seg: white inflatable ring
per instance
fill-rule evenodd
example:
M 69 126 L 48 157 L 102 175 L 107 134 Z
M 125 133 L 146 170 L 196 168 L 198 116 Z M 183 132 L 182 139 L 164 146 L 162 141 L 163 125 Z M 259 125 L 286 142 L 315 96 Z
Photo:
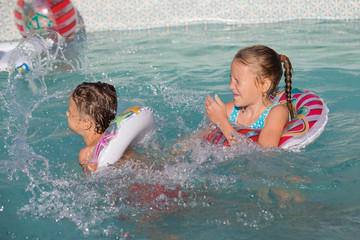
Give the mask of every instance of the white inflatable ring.
M 148 107 L 134 107 L 127 110 L 123 113 L 115 118 L 115 119 L 104 133 L 99 141 L 92 154 L 87 165 L 87 171 L 91 172 L 101 167 L 105 167 L 114 163 L 121 158 L 128 146 L 132 146 L 140 144 L 147 140 L 152 134 L 154 130 L 154 118 L 152 109 Z

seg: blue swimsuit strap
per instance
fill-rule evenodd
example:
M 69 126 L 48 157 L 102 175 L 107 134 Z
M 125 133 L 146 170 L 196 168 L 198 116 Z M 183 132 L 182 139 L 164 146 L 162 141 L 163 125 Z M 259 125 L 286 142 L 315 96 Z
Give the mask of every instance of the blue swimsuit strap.
M 229 118 L 230 119 L 228 119 L 230 123 L 234 126 L 238 125 L 236 123 L 236 121 L 237 117 L 239 112 L 241 108 L 242 107 L 237 107 L 235 105 Z
M 271 109 L 273 107 L 279 104 L 280 103 L 273 103 L 272 105 L 267 108 L 253 124 L 246 128 L 255 129 L 262 129 L 264 126 L 264 120 L 266 119 L 267 115 Z M 234 106 L 233 110 L 229 118 L 229 121 L 233 126 L 237 126 L 236 121 L 238 114 L 241 108 L 242 107 L 238 107 Z

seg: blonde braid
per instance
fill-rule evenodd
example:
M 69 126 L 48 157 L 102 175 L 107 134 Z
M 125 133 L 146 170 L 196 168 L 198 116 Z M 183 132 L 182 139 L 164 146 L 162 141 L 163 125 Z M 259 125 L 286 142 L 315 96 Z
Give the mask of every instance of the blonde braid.
M 294 117 L 294 110 L 291 101 L 292 80 L 291 81 L 292 75 L 292 71 L 293 71 L 291 63 L 288 57 L 284 55 L 280 54 L 280 59 L 284 66 L 285 72 L 284 71 L 285 83 L 285 92 L 287 99 L 287 106 L 289 110 L 291 118 L 292 120 Z

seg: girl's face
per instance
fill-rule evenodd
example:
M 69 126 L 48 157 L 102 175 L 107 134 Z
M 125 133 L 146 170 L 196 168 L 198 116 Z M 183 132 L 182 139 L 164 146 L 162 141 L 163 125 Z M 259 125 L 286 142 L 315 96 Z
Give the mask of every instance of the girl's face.
M 69 103 L 69 108 L 66 112 L 66 113 L 68 120 L 68 125 L 71 131 L 76 134 L 81 135 L 81 134 L 83 131 L 83 129 L 81 115 L 77 109 L 76 104 L 72 96 L 70 96 Z
M 257 99 L 261 99 L 262 95 L 261 91 L 259 89 L 256 84 L 256 77 L 250 69 L 249 67 L 238 62 L 233 61 L 231 65 L 231 69 L 230 82 L 229 88 L 233 93 L 233 99 L 234 105 L 238 107 L 243 106 L 247 106 L 255 102 Z

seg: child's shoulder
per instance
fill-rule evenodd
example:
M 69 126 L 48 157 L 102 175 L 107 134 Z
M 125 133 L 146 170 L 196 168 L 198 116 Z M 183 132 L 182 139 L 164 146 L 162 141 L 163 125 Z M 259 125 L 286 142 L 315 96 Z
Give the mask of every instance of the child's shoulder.
M 226 103 L 225 102 L 226 111 L 229 116 L 233 110 L 234 106 L 234 105 L 233 101 L 231 101 Z
M 285 120 L 287 121 L 289 117 L 289 112 L 287 106 L 283 104 L 278 104 L 274 106 L 273 106 L 270 110 L 267 117 L 267 120 L 271 119 L 275 121 L 280 121 Z
M 276 102 L 272 108 L 271 107 L 270 113 L 271 111 L 280 113 L 284 112 L 288 113 L 288 109 L 286 105 L 285 104 L 277 103 L 276 105 Z

